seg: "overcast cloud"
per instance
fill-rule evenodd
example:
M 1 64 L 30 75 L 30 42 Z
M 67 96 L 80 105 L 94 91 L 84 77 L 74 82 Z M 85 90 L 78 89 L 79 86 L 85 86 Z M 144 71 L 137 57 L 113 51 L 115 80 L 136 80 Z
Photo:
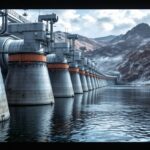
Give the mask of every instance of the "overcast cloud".
M 129 30 L 136 25 L 143 22 L 146 23 L 150 24 L 150 10 L 148 9 L 144 10 L 140 9 L 139 10 L 135 9 L 134 10 L 126 9 L 110 9 L 112 10 L 104 9 L 99 9 L 101 10 L 95 9 L 73 9 L 75 10 L 69 9 L 40 9 L 31 9 L 27 10 L 28 15 L 27 18 L 33 22 L 37 21 L 38 15 L 41 14 L 46 14 L 55 13 L 59 16 L 59 20 L 55 25 L 54 30 L 67 31 L 71 33 L 75 33 L 92 38 L 99 37 L 101 37 L 109 35 L 118 35 L 126 33 Z M 23 14 L 24 10 L 15 10 L 18 12 L 22 14 Z

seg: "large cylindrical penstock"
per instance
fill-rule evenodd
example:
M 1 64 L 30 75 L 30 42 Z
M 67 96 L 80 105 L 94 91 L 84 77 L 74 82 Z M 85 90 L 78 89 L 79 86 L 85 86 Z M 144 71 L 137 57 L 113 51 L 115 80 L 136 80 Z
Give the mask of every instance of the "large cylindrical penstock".
M 10 24 L 8 27 L 8 32 L 11 33 L 22 33 L 24 39 L 22 40 L 13 40 L 8 43 L 6 43 L 7 50 L 9 53 L 8 62 L 9 60 L 8 68 L 8 72 L 5 83 L 6 84 L 6 88 L 7 96 L 9 104 L 16 105 L 34 105 L 49 104 L 54 103 L 54 99 L 50 80 L 48 72 L 46 60 L 46 56 L 44 55 L 44 51 L 47 47 L 46 44 L 42 44 L 45 42 L 46 38 L 45 24 L 43 23 L 27 23 L 23 24 Z
M 8 105 L 6 94 L 3 80 L 1 72 L 1 67 L 0 70 L 0 122 L 8 119 L 10 116 Z
M 47 61 L 48 65 L 49 75 L 51 79 L 52 86 L 54 97 L 73 97 L 74 95 L 73 87 L 72 84 L 70 74 L 68 70 L 69 66 L 70 65 L 68 65 L 66 60 L 64 61 L 59 61 L 59 60 L 55 54 L 50 54 L 52 55 L 47 55 Z
M 73 64 L 70 64 L 69 73 L 70 71 L 71 79 L 74 91 L 75 94 L 79 94 L 83 93 L 82 85 L 81 82 L 79 74 L 79 68 Z
M 88 90 L 87 79 L 86 81 L 85 70 L 82 68 L 80 68 L 79 73 L 82 86 L 83 92 L 87 92 Z

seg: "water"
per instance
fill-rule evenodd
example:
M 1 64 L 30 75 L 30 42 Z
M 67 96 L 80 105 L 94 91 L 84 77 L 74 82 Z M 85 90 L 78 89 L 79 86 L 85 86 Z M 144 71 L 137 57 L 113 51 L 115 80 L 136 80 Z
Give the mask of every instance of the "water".
M 59 98 L 55 99 L 55 105 L 51 106 L 47 105 L 43 106 L 14 107 L 10 107 L 10 112 L 11 116 L 10 120 L 0 124 L 0 142 L 145 142 L 150 141 L 150 87 L 139 87 L 119 86 L 114 87 L 109 87 L 103 88 L 82 94 L 75 95 L 75 98 Z

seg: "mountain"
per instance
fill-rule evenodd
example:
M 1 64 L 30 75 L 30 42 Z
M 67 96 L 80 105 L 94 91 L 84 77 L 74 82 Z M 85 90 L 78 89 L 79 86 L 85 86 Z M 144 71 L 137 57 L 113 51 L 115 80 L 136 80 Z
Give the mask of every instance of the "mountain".
M 128 31 L 125 37 L 123 38 L 130 39 L 128 38 L 132 36 L 138 35 L 141 40 L 142 41 L 138 41 L 139 43 L 135 50 L 132 51 L 125 55 L 123 62 L 118 66 L 118 71 L 120 72 L 120 76 L 119 81 L 125 83 L 127 82 L 140 83 L 140 84 L 148 81 L 149 79 L 150 81 L 150 62 L 149 64 L 150 56 L 150 27 L 148 24 L 144 24 L 144 23 L 137 26 L 132 30 Z
M 145 23 L 140 23 L 142 24 L 139 24 L 127 32 L 123 37 L 124 40 L 129 40 L 135 37 L 135 36 L 139 36 L 143 38 L 149 38 L 150 36 L 150 26 L 149 25 Z
M 150 74 L 148 70 L 150 70 L 149 63 L 149 58 L 150 57 L 146 55 L 149 55 L 150 43 L 150 27 L 147 23 L 142 23 L 137 25 L 128 31 L 124 34 L 121 34 L 117 36 L 112 35 L 104 37 L 94 38 L 95 39 L 90 38 L 80 35 L 78 35 L 79 39 L 75 42 L 75 46 L 78 48 L 81 46 L 86 46 L 87 50 L 85 54 L 88 57 L 93 58 L 95 59 L 100 71 L 104 73 L 112 75 L 112 74 L 116 74 L 119 76 L 118 81 L 123 82 L 133 82 L 137 80 L 145 80 L 143 81 L 149 80 L 148 74 L 149 75 Z M 57 41 L 64 40 L 65 40 L 66 34 L 66 33 L 58 31 L 55 35 Z
M 124 83 L 136 81 L 136 82 L 139 81 L 137 82 L 141 81 L 145 81 L 143 82 L 150 80 L 150 61 L 149 63 L 150 57 L 150 42 L 149 44 L 149 48 L 138 50 L 132 53 L 129 53 L 126 57 L 126 58 L 118 67 L 119 73 L 120 71 L 120 76 L 119 81 Z
M 110 43 L 114 43 L 122 39 L 123 34 L 121 34 L 115 37 L 111 40 L 110 39 Z
M 135 27 L 125 33 L 118 36 L 109 41 L 109 43 L 105 46 L 99 48 L 91 52 L 87 52 L 87 56 L 96 58 L 100 68 L 102 72 L 107 72 L 107 73 L 115 71 L 115 72 L 120 71 L 118 68 L 119 64 L 123 63 L 125 58 L 129 56 L 129 54 L 135 52 L 145 46 L 150 42 L 150 27 L 148 24 L 142 23 L 135 26 Z M 104 66 L 106 67 L 101 67 Z
M 102 42 L 98 42 L 95 40 L 91 38 L 86 37 L 81 35 L 78 35 L 78 39 L 75 41 L 75 47 L 79 49 L 80 47 L 85 46 L 87 51 L 92 51 L 96 49 L 100 48 L 106 45 L 106 44 Z M 59 31 L 58 31 L 54 33 L 55 38 L 55 42 L 60 42 L 65 41 L 66 38 L 68 33 L 63 32 Z
M 93 54 L 90 54 L 93 56 L 98 54 L 106 56 L 113 56 L 113 57 L 117 55 L 123 54 L 127 54 L 129 52 L 133 50 L 135 50 L 140 47 L 143 43 L 148 42 L 150 37 L 150 26 L 148 24 L 142 23 L 140 24 L 139 24 L 127 32 L 126 34 L 122 35 L 122 34 L 118 36 L 111 40 L 110 40 L 109 44 L 96 50 Z
M 94 40 L 96 40 L 98 42 L 104 42 L 108 43 L 109 42 L 118 36 L 113 35 L 110 35 L 105 37 L 94 38 Z

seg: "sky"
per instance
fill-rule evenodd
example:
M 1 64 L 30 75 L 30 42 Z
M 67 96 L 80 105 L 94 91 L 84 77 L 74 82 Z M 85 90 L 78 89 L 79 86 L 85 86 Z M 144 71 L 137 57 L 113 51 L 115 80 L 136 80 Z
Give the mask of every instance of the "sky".
M 26 12 L 28 15 L 26 18 L 33 22 L 37 22 L 38 18 L 38 15 L 56 13 L 56 14 L 59 18 L 58 22 L 54 24 L 54 31 L 61 31 L 66 32 L 66 31 L 73 34 L 78 34 L 91 38 L 104 37 L 110 35 L 117 35 L 124 34 L 129 30 L 135 26 L 140 23 L 146 23 L 150 24 L 150 9 L 99 9 L 27 9 Z M 23 10 L 18 10 L 14 10 L 22 15 L 25 11 Z

